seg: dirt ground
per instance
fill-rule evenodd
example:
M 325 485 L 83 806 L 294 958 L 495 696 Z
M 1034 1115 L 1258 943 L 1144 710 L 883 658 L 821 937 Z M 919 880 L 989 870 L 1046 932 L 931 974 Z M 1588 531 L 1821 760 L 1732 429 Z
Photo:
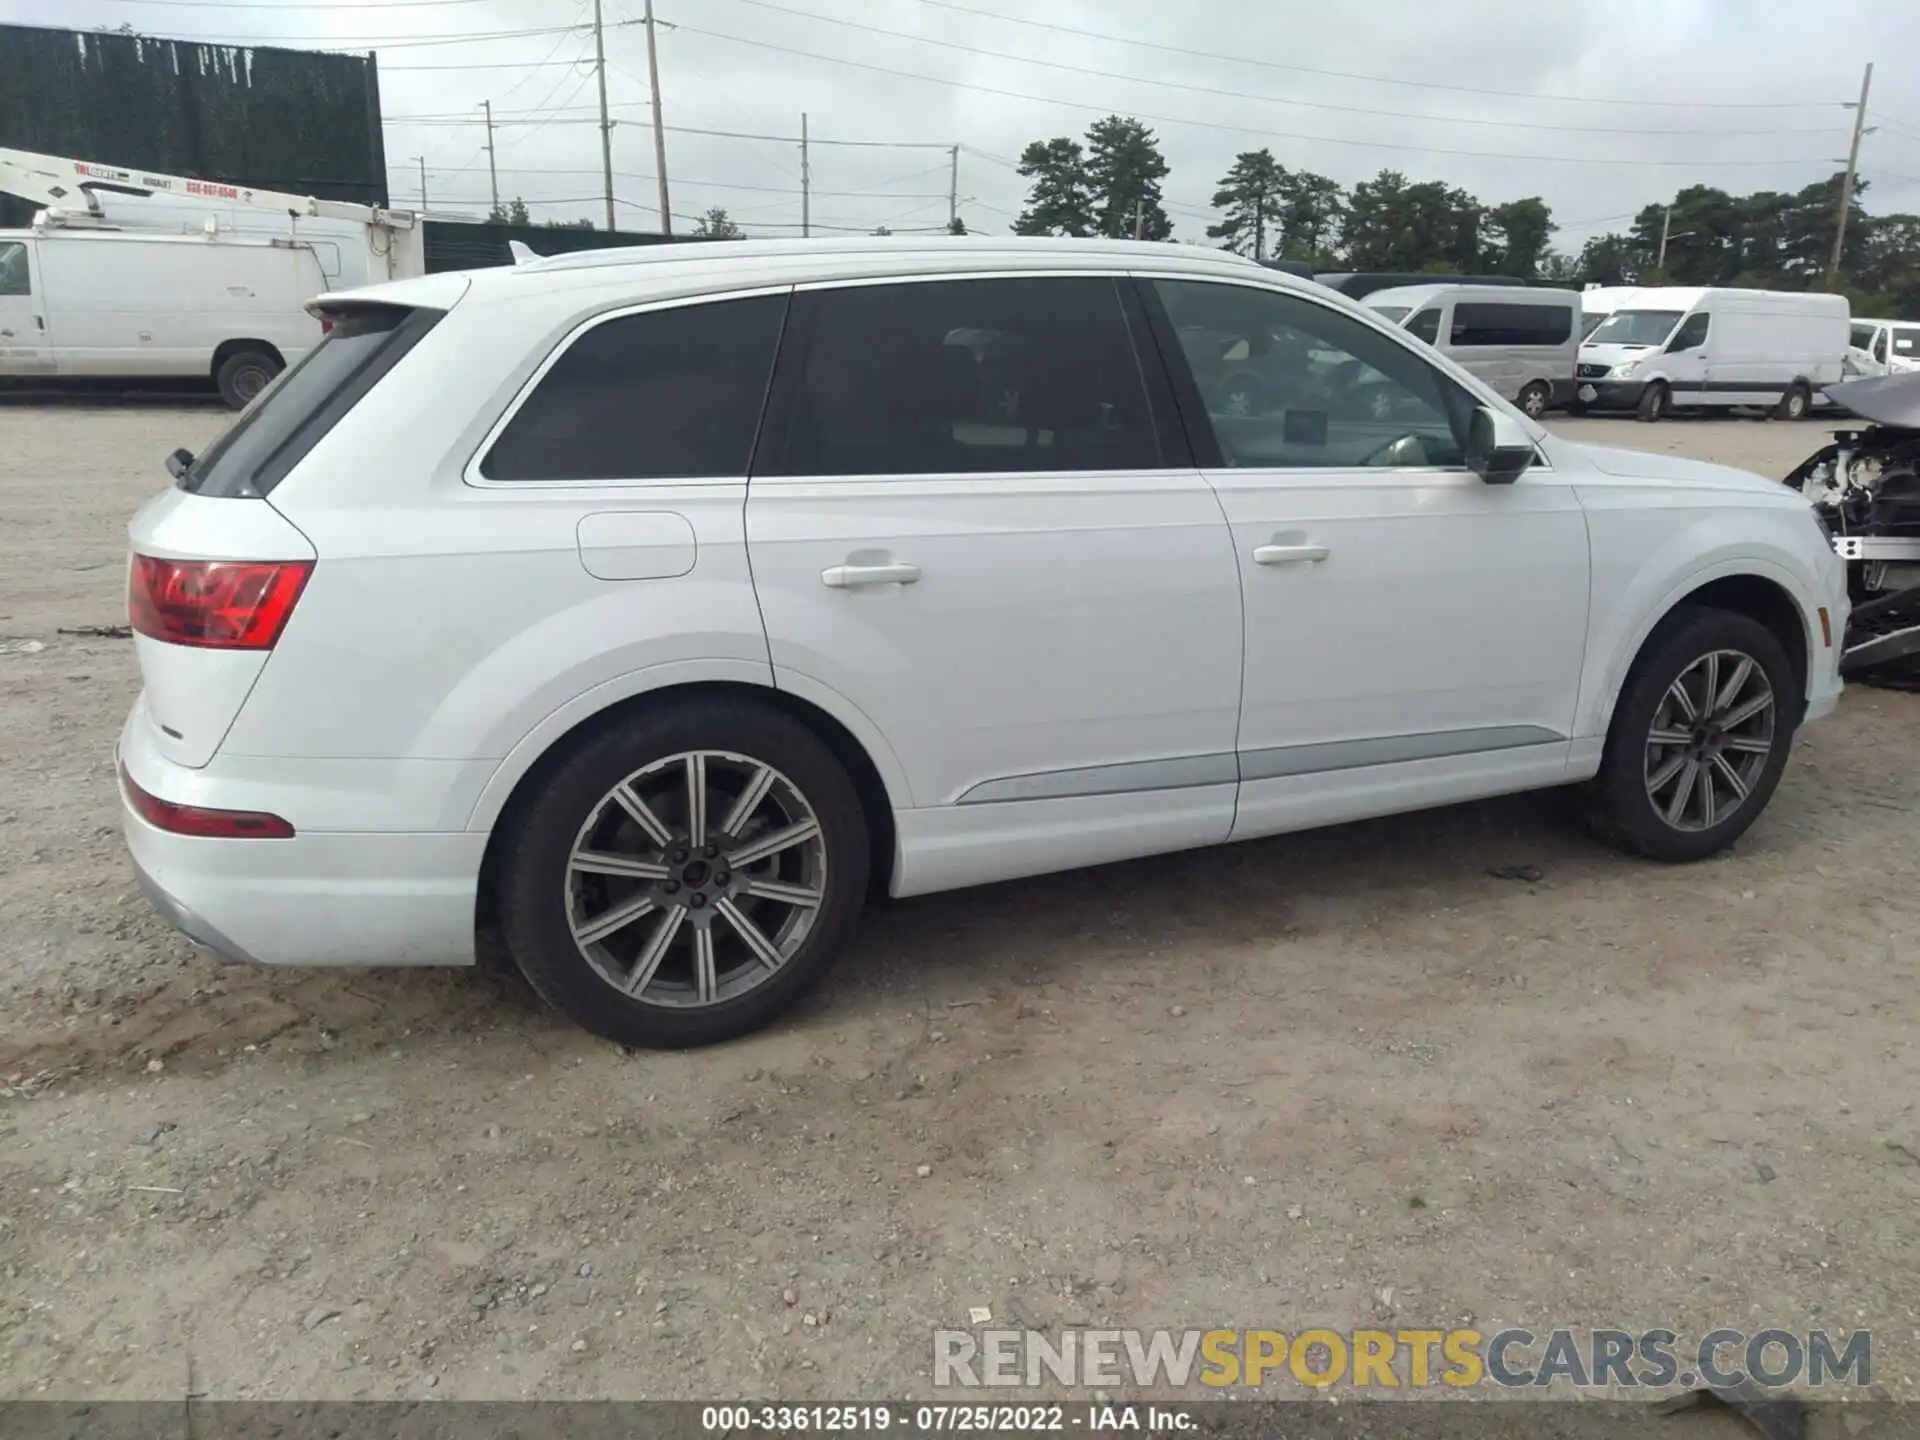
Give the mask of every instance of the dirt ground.
M 855 950 L 797 1018 L 753 1039 L 697 1054 L 627 1054 L 575 1031 L 508 984 L 467 972 L 257 972 L 198 959 L 137 894 L 119 839 L 110 745 L 137 687 L 129 643 L 68 632 L 123 621 L 123 525 L 175 445 L 206 443 L 225 415 L 197 405 L 0 408 L 0 967 L 0 1396 L 171 1398 L 925 1397 L 935 1327 L 966 1327 L 971 1306 L 1026 1326 L 1584 1326 L 1874 1329 L 1874 1378 L 1902 1396 L 1920 1394 L 1919 846 L 1920 698 L 1860 690 L 1804 737 L 1772 809 L 1730 856 L 1691 868 L 1657 868 L 1599 849 L 1566 826 L 1551 798 L 1523 798 L 902 903 L 872 915 Z M 1580 421 L 1564 432 L 1783 472 L 1823 438 L 1818 424 Z M 1533 883 L 1489 874 L 1512 864 L 1539 867 Z

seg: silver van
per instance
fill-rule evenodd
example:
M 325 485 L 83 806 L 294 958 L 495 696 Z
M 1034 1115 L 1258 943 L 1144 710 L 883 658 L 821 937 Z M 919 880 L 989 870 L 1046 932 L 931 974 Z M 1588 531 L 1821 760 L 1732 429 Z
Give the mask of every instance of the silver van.
M 1571 399 L 1576 371 L 1583 303 L 1577 291 L 1536 287 L 1435 284 L 1379 290 L 1366 296 L 1362 303 L 1436 348 L 1512 400 L 1529 416 L 1537 417 Z

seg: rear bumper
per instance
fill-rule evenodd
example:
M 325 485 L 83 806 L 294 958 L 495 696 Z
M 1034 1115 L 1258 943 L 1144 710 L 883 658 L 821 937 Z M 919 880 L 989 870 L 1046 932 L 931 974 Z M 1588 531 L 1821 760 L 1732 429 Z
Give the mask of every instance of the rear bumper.
M 191 940 L 226 960 L 277 966 L 381 966 L 470 965 L 474 962 L 475 899 L 486 834 L 460 831 L 427 833 L 307 831 L 288 839 L 216 839 L 179 835 L 156 828 L 132 810 L 122 796 L 123 830 L 139 883 L 159 913 Z M 172 772 L 192 773 L 157 756 L 131 718 L 120 739 L 118 754 L 135 783 L 160 798 L 174 799 L 190 792 Z

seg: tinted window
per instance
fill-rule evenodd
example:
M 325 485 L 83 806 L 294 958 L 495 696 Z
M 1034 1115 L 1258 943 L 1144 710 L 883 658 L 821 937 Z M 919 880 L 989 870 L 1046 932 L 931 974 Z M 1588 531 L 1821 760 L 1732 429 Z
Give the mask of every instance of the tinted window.
M 1186 281 L 1155 281 L 1155 286 L 1183 349 L 1226 465 L 1306 468 L 1375 465 L 1459 466 L 1473 400 L 1425 360 L 1391 335 L 1330 308 L 1287 294 L 1238 286 Z M 1195 340 L 1219 334 L 1234 337 L 1225 349 Z
M 1909 328 L 1903 328 L 1892 331 L 1894 352 L 1904 356 L 1913 355 L 1920 346 L 1920 330 Z
M 276 379 L 198 459 L 178 482 L 178 489 L 220 498 L 265 496 L 293 466 L 437 320 L 441 312 L 382 306 L 359 308 L 332 316 L 332 328 L 322 341 Z
M 1437 342 L 1441 311 L 1435 307 L 1420 311 L 1405 327 L 1410 334 L 1428 344 L 1433 344 Z
M 1705 341 L 1709 332 L 1709 315 L 1698 313 L 1687 318 L 1675 333 L 1667 348 L 1669 352 L 1676 352 L 1697 348 Z
M 1849 342 L 1851 347 L 1867 351 L 1871 348 L 1876 332 L 1876 327 L 1860 324 L 1855 324 L 1850 327 L 1850 337 Z
M 26 296 L 31 294 L 27 249 L 23 242 L 0 242 L 0 296 Z
M 580 335 L 546 372 L 488 452 L 479 469 L 485 478 L 502 481 L 573 481 L 745 477 L 787 303 L 786 295 L 774 295 L 690 305 L 607 320 Z
M 1143 380 L 1115 282 L 1105 278 L 1037 278 L 859 286 L 813 292 L 811 332 L 790 392 L 779 470 L 788 474 L 848 475 L 1142 469 L 1161 464 Z
M 1568 341 L 1573 333 L 1574 311 L 1570 305 L 1503 304 L 1463 301 L 1455 303 L 1450 338 L 1451 346 L 1459 348 L 1502 346 L 1558 346 Z

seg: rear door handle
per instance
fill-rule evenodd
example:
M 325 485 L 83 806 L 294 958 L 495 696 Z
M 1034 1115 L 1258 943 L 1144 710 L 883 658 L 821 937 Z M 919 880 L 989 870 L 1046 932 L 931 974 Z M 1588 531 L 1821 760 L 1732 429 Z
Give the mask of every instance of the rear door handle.
M 1255 562 L 1262 565 L 1276 565 L 1305 562 L 1318 562 L 1327 559 L 1330 553 L 1329 548 L 1325 544 L 1301 543 L 1297 544 L 1267 544 L 1256 547 L 1252 552 Z
M 851 589 L 893 584 L 905 585 L 917 582 L 921 577 L 920 567 L 909 563 L 891 563 L 887 564 L 840 565 L 821 571 L 821 582 L 829 588 Z

